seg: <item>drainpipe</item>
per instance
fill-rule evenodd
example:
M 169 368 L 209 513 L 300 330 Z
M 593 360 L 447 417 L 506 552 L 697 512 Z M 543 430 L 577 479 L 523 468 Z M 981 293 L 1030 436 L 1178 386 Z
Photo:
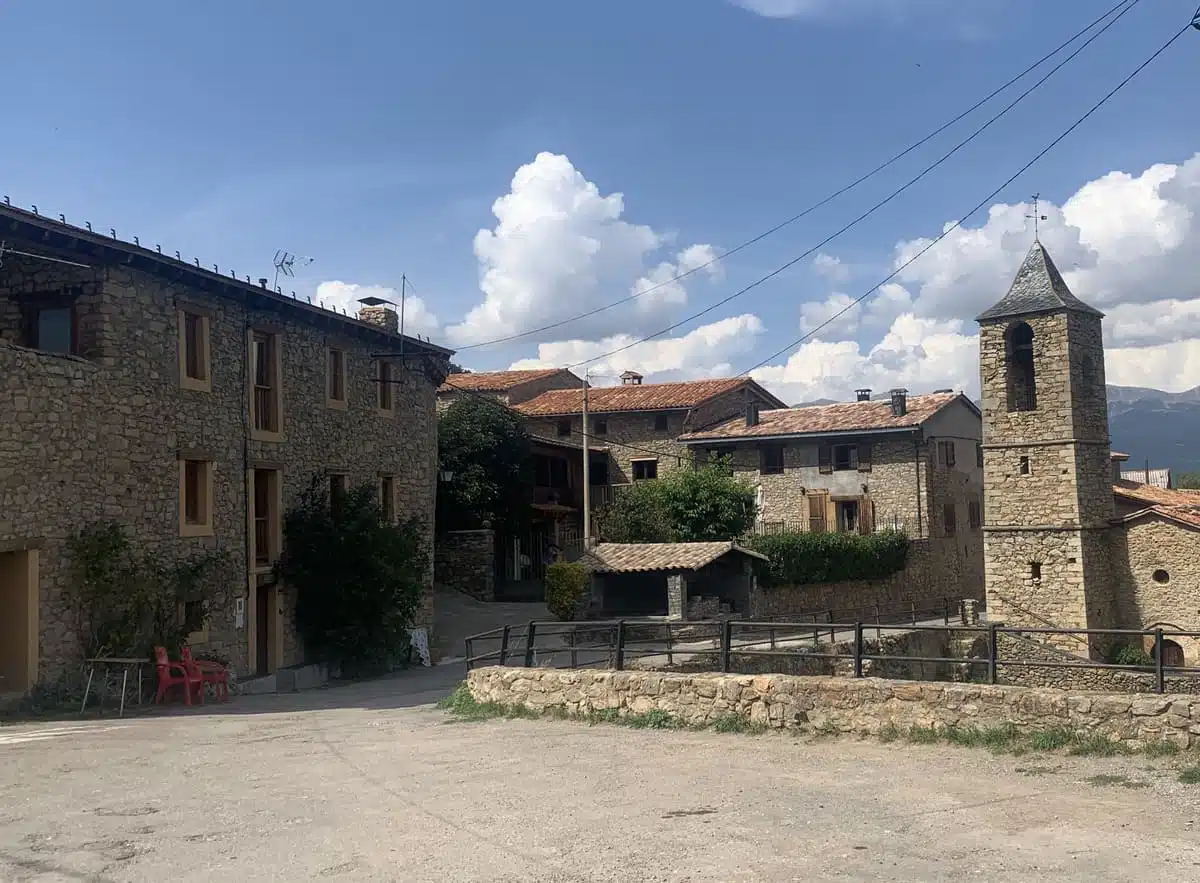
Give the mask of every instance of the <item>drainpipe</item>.
M 257 646 L 253 658 L 250 652 L 251 640 L 251 606 L 255 606 L 254 615 L 257 620 L 256 597 L 251 597 L 250 587 L 253 562 L 252 536 L 253 524 L 251 520 L 252 488 L 249 482 L 250 463 L 249 448 L 250 442 L 252 397 L 249 374 L 251 324 L 249 320 L 249 297 L 243 293 L 243 323 L 242 348 L 243 365 L 242 376 L 243 381 L 241 390 L 243 417 L 243 469 L 240 483 L 245 494 L 243 520 L 245 535 L 245 573 L 246 595 L 243 625 L 246 630 L 247 664 L 247 678 L 257 675 Z M 256 621 L 254 635 L 257 641 L 257 623 Z

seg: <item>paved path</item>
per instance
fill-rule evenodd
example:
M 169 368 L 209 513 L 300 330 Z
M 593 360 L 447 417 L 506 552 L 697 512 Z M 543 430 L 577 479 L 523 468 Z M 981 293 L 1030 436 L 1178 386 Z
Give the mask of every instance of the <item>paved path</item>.
M 15 881 L 367 881 L 713 883 L 813 880 L 897 881 L 1026 880 L 1108 881 L 1200 879 L 1200 789 L 1174 784 L 1174 772 L 1145 773 L 1145 759 L 996 758 L 978 751 L 697 733 L 654 732 L 546 721 L 450 722 L 427 703 L 453 686 L 462 669 L 446 666 L 361 685 L 300 694 L 240 698 L 222 714 L 211 708 L 164 717 L 4 728 L 0 754 L 0 880 Z M 1114 770 L 1150 784 L 1141 790 L 1087 784 L 1087 777 Z

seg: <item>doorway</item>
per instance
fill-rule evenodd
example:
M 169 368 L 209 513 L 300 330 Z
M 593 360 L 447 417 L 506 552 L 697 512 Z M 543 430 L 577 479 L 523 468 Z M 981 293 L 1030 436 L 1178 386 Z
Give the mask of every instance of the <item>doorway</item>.
M 264 676 L 274 672 L 280 667 L 279 643 L 278 604 L 278 594 L 275 586 L 261 584 L 255 585 L 254 600 L 254 671 L 257 676 Z
M 39 552 L 33 549 L 0 553 L 0 694 L 24 694 L 36 683 L 39 649 L 39 633 L 38 610 L 39 595 L 38 576 Z

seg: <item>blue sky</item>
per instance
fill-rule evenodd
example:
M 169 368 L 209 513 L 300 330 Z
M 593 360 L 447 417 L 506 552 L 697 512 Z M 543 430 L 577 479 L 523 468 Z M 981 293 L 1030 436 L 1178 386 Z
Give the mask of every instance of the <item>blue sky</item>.
M 351 302 L 357 286 L 397 286 L 405 273 L 422 301 L 416 326 L 456 345 L 488 339 L 488 329 L 525 329 L 625 296 L 640 277 L 662 280 L 706 251 L 680 255 L 692 245 L 727 250 L 804 207 L 950 118 L 1113 4 L 1107 0 L 840 0 L 762 0 L 614 0 L 601 4 L 544 0 L 314 3 L 307 0 L 180 4 L 47 0 L 0 7 L 6 81 L 0 189 L 16 203 L 107 229 L 255 276 L 271 274 L 271 257 L 279 247 L 316 258 L 293 283 L 296 290 Z M 1129 322 L 1154 325 L 1165 301 L 1184 324 L 1109 340 L 1114 350 L 1160 349 L 1109 363 L 1110 379 L 1175 387 L 1200 384 L 1200 291 L 1177 272 L 1200 256 L 1200 232 L 1188 209 L 1200 206 L 1200 170 L 1187 165 L 1200 149 L 1193 84 L 1200 81 L 1200 33 L 1189 35 L 999 200 L 1016 204 L 1038 189 L 1050 203 L 1047 242 L 1076 284 Z M 674 332 L 654 351 L 634 349 L 602 366 L 617 371 L 631 361 L 663 379 L 745 369 L 812 326 L 831 297 L 860 294 L 891 269 L 900 243 L 931 235 L 980 199 L 1188 20 L 1196 0 L 1146 0 L 1004 121 L 919 186 L 824 250 L 842 262 L 821 273 L 808 261 L 736 302 Z M 973 220 L 990 252 L 964 236 L 924 273 L 915 264 L 892 308 L 821 333 L 828 348 L 767 376 L 795 395 L 838 394 L 864 380 L 971 386 L 970 319 L 980 302 L 998 299 L 1024 248 L 1012 210 L 1004 227 Z M 534 359 L 557 364 L 599 354 L 691 313 L 806 250 L 966 134 L 963 127 L 836 203 L 678 286 L 639 312 L 632 305 L 512 346 L 465 349 L 461 361 L 480 369 Z M 498 228 L 492 203 L 509 193 L 520 168 L 539 181 L 513 196 L 509 227 L 492 235 L 491 258 L 480 258 L 477 232 Z M 619 218 L 551 217 L 587 207 L 588 181 L 599 198 L 620 193 Z M 584 267 L 560 256 L 613 225 Z M 464 328 L 463 315 L 485 303 L 480 270 L 492 270 L 489 305 Z M 1123 207 L 1138 196 L 1151 201 L 1132 232 Z M 1133 237 L 1156 242 L 1136 248 L 1134 275 L 1119 248 Z M 939 360 L 938 340 L 953 350 L 954 367 L 921 367 Z M 1123 187 L 1103 184 L 1114 170 L 1133 176 Z M 685 332 L 738 317 L 689 341 Z M 871 358 L 890 334 L 901 342 Z

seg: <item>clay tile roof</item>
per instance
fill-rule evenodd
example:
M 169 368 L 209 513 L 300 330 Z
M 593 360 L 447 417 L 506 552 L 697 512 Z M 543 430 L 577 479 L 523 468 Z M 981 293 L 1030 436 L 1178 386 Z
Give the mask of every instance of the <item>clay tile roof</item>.
M 747 377 L 671 383 L 637 384 L 591 388 L 588 392 L 589 414 L 680 409 L 695 407 L 716 396 L 737 389 L 749 381 Z M 551 416 L 581 413 L 583 404 L 583 389 L 550 390 L 513 407 L 525 416 Z
M 1126 523 L 1136 521 L 1151 515 L 1158 515 L 1190 528 L 1200 529 L 1200 509 L 1195 509 L 1167 506 L 1152 506 L 1136 511 L 1118 519 L 1119 522 Z
M 734 552 L 767 561 L 767 557 L 728 541 L 714 542 L 625 544 L 601 543 L 580 558 L 580 562 L 594 572 L 611 573 L 688 570 L 697 570 L 730 553 Z
M 1113 486 L 1114 494 L 1132 501 L 1144 503 L 1150 506 L 1167 506 L 1200 512 L 1200 491 L 1168 489 L 1152 485 L 1123 480 Z
M 981 322 L 1041 313 L 1070 311 L 1099 316 L 1104 314 L 1081 301 L 1072 294 L 1053 261 L 1040 242 L 1035 242 L 1027 254 L 1008 292 L 1002 300 L 980 315 L 976 320 Z
M 892 414 L 890 400 L 841 403 L 760 412 L 758 425 L 746 426 L 744 417 L 740 416 L 680 437 L 684 441 L 697 441 L 852 432 L 897 430 L 918 427 L 961 395 L 954 393 L 936 393 L 907 397 L 907 414 L 897 417 Z
M 438 391 L 459 390 L 495 392 L 503 392 L 525 383 L 554 375 L 566 369 L 550 368 L 548 369 L 514 370 L 490 372 L 474 372 L 449 375 Z

